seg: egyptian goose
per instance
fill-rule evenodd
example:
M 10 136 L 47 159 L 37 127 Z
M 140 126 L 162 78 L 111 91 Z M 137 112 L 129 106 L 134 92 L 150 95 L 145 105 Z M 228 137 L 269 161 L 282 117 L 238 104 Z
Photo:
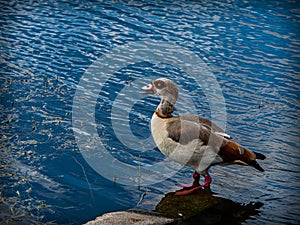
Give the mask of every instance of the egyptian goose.
M 171 80 L 164 78 L 159 78 L 141 89 L 147 94 L 155 94 L 161 98 L 160 103 L 154 113 L 151 120 L 151 132 L 156 145 L 163 154 L 172 160 L 183 165 L 189 166 L 195 170 L 193 175 L 194 181 L 192 186 L 176 192 L 177 195 L 183 195 L 192 193 L 198 190 L 210 186 L 212 179 L 208 172 L 209 168 L 214 165 L 222 165 L 237 164 L 251 166 L 262 172 L 265 170 L 257 163 L 256 159 L 262 160 L 266 158 L 263 154 L 252 151 L 247 149 L 236 142 L 220 128 L 215 124 L 207 119 L 201 117 L 197 115 L 187 114 L 177 116 L 173 116 L 174 106 L 177 100 L 179 91 L 177 87 Z M 204 183 L 199 185 L 200 175 L 204 176 Z

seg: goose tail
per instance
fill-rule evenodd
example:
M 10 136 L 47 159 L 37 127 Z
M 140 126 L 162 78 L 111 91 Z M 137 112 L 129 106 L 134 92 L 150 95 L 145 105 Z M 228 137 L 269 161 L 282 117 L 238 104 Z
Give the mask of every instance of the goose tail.
M 253 151 L 256 156 L 256 160 L 257 159 L 263 160 L 266 159 L 266 156 L 260 153 L 256 152 Z
M 249 165 L 254 167 L 256 169 L 262 172 L 264 172 L 264 169 L 258 164 L 256 160 L 252 160 L 254 161 L 249 161 L 248 163 Z

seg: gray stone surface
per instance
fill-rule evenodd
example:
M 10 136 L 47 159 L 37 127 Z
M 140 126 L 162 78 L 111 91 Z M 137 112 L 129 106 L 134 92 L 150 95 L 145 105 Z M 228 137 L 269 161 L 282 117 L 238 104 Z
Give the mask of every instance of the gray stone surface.
M 87 222 L 85 225 L 116 225 L 114 224 L 121 225 L 161 225 L 174 224 L 175 220 L 157 215 L 139 212 L 125 211 L 119 211 L 117 212 L 113 212 L 104 214 L 101 216 L 96 218 L 95 220 Z

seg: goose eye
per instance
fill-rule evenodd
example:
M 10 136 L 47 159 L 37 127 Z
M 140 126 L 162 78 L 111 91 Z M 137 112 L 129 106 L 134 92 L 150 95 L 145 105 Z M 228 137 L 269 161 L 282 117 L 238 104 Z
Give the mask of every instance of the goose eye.
M 161 89 L 165 87 L 166 86 L 164 82 L 159 80 L 154 82 L 156 83 L 155 84 L 156 88 Z

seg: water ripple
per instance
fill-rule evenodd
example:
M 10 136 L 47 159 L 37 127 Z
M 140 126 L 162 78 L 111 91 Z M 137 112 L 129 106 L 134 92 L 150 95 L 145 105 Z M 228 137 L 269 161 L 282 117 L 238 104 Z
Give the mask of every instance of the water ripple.
M 149 39 L 173 43 L 188 49 L 200 57 L 209 67 L 221 86 L 227 107 L 227 132 L 242 144 L 251 149 L 267 154 L 267 160 L 261 163 L 267 172 L 261 174 L 251 169 L 237 166 L 212 168 L 214 191 L 237 202 L 247 203 L 254 199 L 264 203 L 260 214 L 248 223 L 297 224 L 299 220 L 298 206 L 299 202 L 299 129 L 300 99 L 299 40 L 299 5 L 297 1 L 282 2 L 278 1 L 267 2 L 253 1 L 248 2 L 220 1 L 213 2 L 175 1 L 170 2 L 126 1 L 107 2 L 103 1 L 71 2 L 61 1 L 34 2 L 1 1 L 0 34 L 1 51 L 0 64 L 2 69 L 0 79 L 1 139 L 1 197 L 7 200 L 7 204 L 21 210 L 26 222 L 29 218 L 44 223 L 54 220 L 58 223 L 82 223 L 104 212 L 131 208 L 140 197 L 142 191 L 127 187 L 114 187 L 113 182 L 103 179 L 89 167 L 78 152 L 72 128 L 72 105 L 77 85 L 88 67 L 99 58 L 115 47 L 134 41 Z M 149 140 L 138 150 L 128 148 L 118 141 L 111 126 L 111 109 L 121 89 L 128 86 L 129 93 L 116 108 L 125 113 L 127 105 L 131 100 L 128 96 L 138 89 L 135 79 L 154 77 L 169 77 L 180 85 L 183 97 L 192 99 L 200 115 L 210 117 L 210 105 L 202 89 L 182 71 L 170 65 L 152 65 L 146 61 L 122 68 L 104 84 L 102 80 L 95 79 L 89 88 L 103 84 L 103 89 L 99 93 L 95 111 L 98 133 L 113 155 L 123 161 L 133 165 L 140 163 L 147 165 L 165 160 Z M 144 97 L 134 104 L 129 114 L 130 131 L 142 141 L 150 136 L 149 123 L 153 112 L 159 100 L 154 97 Z M 151 191 L 146 209 L 154 207 L 159 197 L 177 183 L 190 180 L 190 169 L 184 168 L 180 172 L 165 182 L 146 188 Z M 122 129 L 126 129 L 127 119 L 116 115 Z M 133 51 L 122 60 L 131 60 L 136 56 Z M 190 107 L 182 106 L 179 111 L 189 111 Z M 61 209 L 69 209 L 62 216 Z

